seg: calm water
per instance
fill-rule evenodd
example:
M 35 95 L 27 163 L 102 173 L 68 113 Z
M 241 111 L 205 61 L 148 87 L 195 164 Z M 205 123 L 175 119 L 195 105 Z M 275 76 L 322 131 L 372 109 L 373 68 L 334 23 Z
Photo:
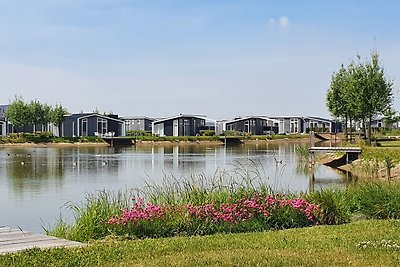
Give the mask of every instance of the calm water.
M 244 170 L 252 170 L 256 169 L 260 176 L 276 190 L 305 191 L 309 190 L 309 175 L 304 164 L 299 163 L 294 151 L 298 143 L 284 143 L 280 144 L 260 143 L 233 146 L 213 145 L 161 145 L 118 148 L 114 149 L 107 147 L 41 148 L 20 148 L 10 147 L 0 148 L 0 225 L 16 227 L 35 232 L 43 232 L 42 227 L 52 225 L 62 212 L 63 217 L 71 217 L 70 213 L 65 210 L 65 204 L 69 201 L 79 203 L 84 200 L 87 192 L 94 192 L 101 189 L 124 190 L 128 188 L 140 188 L 145 181 L 156 182 L 161 182 L 165 175 L 179 178 L 201 173 L 213 177 L 216 171 L 223 171 L 233 175 Z M 318 166 L 316 170 L 316 188 L 342 183 L 341 176 L 336 171 L 324 166 Z

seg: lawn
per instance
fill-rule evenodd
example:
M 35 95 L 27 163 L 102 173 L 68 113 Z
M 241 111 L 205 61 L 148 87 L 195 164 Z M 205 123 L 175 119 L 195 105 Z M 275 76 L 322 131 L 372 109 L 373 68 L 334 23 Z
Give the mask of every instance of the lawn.
M 321 226 L 297 229 L 238 234 L 219 234 L 207 236 L 179 237 L 123 241 L 111 238 L 90 243 L 88 247 L 76 249 L 57 249 L 41 251 L 34 249 L 15 254 L 4 255 L 0 256 L 0 266 L 400 266 L 400 250 L 396 244 L 400 244 L 400 220 L 366 220 L 338 226 Z

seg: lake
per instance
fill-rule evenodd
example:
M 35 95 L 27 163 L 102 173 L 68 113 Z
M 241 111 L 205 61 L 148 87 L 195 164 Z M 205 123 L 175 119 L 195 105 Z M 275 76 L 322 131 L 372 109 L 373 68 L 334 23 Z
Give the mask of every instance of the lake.
M 164 177 L 173 177 L 179 179 L 197 174 L 212 176 L 222 172 L 233 176 L 245 173 L 258 176 L 275 190 L 296 192 L 309 190 L 309 175 L 306 163 L 297 158 L 295 151 L 296 146 L 303 145 L 299 142 L 261 142 L 257 143 L 228 146 L 212 144 L 151 144 L 128 147 L 114 148 L 101 146 L 51 147 L 0 147 L 0 225 L 37 232 L 43 232 L 43 226 L 53 225 L 60 216 L 71 218 L 71 213 L 64 207 L 67 202 L 81 203 L 85 198 L 87 193 L 93 193 L 97 190 L 108 189 L 115 191 L 143 187 L 145 182 L 160 183 Z M 335 185 L 343 186 L 343 182 L 340 174 L 329 167 L 318 165 L 315 171 L 316 180 L 315 189 Z

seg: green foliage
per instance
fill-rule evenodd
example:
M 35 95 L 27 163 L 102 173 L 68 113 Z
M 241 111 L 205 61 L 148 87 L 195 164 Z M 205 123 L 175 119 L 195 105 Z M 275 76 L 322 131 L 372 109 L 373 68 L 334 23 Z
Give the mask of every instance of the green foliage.
M 242 136 L 243 134 L 242 132 L 238 131 L 234 131 L 226 130 L 228 131 L 224 131 L 223 135 L 226 136 Z
M 347 196 L 345 191 L 337 189 L 322 189 L 322 190 L 314 192 L 307 196 L 307 200 L 308 200 L 317 205 L 321 208 L 316 212 L 316 216 L 320 224 L 326 224 L 330 225 L 341 224 L 346 223 L 350 221 L 350 211 Z
M 99 239 L 104 237 L 110 233 L 106 224 L 109 219 L 123 209 L 131 204 L 131 193 L 127 191 L 115 193 L 110 191 L 103 190 L 93 194 L 88 194 L 85 201 L 80 205 L 69 203 L 66 206 L 75 213 L 75 223 L 71 226 L 65 221 L 61 219 L 58 221 L 54 229 L 46 229 L 46 234 L 78 241 L 86 241 L 92 239 Z
M 309 146 L 303 145 L 299 145 L 295 147 L 295 152 L 298 157 L 302 160 L 306 160 L 308 159 L 310 155 Z
M 57 124 L 58 126 L 64 121 L 64 117 L 67 113 L 67 110 L 58 104 L 53 108 L 49 105 L 40 103 L 38 100 L 33 100 L 26 104 L 24 100 L 21 96 L 16 96 L 14 100 L 10 104 L 5 115 L 14 126 L 21 127 L 28 125 L 33 125 L 33 131 L 37 131 L 35 130 L 36 125 L 46 125 L 51 122 Z
M 53 143 L 104 143 L 104 140 L 102 138 L 89 136 L 77 137 L 58 137 L 54 136 L 52 132 L 35 132 L 33 133 L 12 133 L 4 137 L 0 137 L 0 144 L 10 144 L 29 143 L 33 143 L 37 144 L 42 143 L 48 143 L 46 144 Z
M 16 96 L 13 102 L 9 105 L 7 110 L 5 114 L 6 116 L 12 124 L 18 127 L 21 127 L 27 124 L 28 121 L 30 120 L 29 117 L 27 104 L 26 104 L 21 96 Z
M 215 136 L 215 134 L 216 134 L 214 130 L 200 130 L 200 135 L 205 136 Z
M 152 133 L 150 131 L 138 130 L 130 130 L 126 131 L 126 136 L 136 136 L 134 137 L 143 136 L 152 136 Z
M 363 149 L 363 153 L 361 155 L 362 159 L 371 162 L 377 161 L 382 163 L 386 169 L 387 171 L 387 178 L 390 179 L 391 177 L 391 171 L 400 161 L 400 150 L 395 148 L 381 148 L 377 147 L 379 148 L 367 148 Z
M 348 200 L 350 207 L 352 213 L 361 213 L 369 218 L 380 219 L 400 219 L 400 183 L 379 183 L 367 183 L 353 186 L 348 189 Z
M 342 65 L 338 72 L 332 75 L 330 87 L 327 93 L 327 106 L 332 115 L 338 118 L 342 118 L 346 126 L 348 121 L 358 120 L 364 123 L 368 126 L 368 133 L 365 127 L 364 137 L 366 135 L 369 144 L 371 141 L 371 122 L 376 115 L 383 114 L 391 107 L 393 99 L 393 82 L 385 77 L 384 69 L 379 64 L 379 57 L 376 51 L 371 53 L 371 61 L 361 62 L 358 55 L 358 62 L 353 62 L 346 68 Z

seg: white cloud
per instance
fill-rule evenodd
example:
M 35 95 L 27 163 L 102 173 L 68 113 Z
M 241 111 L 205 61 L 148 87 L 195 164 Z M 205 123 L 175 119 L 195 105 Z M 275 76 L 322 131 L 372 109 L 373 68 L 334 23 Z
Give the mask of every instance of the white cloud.
M 279 23 L 282 28 L 285 28 L 289 26 L 289 18 L 285 16 L 283 16 L 279 19 Z
M 279 19 L 271 18 L 269 20 L 269 27 L 272 28 L 279 27 L 277 28 L 283 29 L 287 28 L 289 26 L 290 22 L 289 18 L 285 16 L 281 16 Z
M 269 20 L 269 24 L 272 28 L 275 24 L 275 19 L 274 18 L 270 18 Z

